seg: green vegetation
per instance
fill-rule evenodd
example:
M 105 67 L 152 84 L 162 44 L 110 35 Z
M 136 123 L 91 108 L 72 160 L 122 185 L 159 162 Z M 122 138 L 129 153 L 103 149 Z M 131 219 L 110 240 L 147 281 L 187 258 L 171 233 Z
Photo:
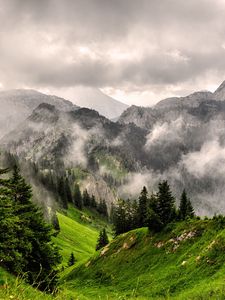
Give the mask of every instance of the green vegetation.
M 119 236 L 96 255 L 84 264 L 80 265 L 73 269 L 66 279 L 65 287 L 74 292 L 78 299 L 180 299 L 224 299 L 225 284 L 224 280 L 225 274 L 225 226 L 223 217 L 215 217 L 214 219 L 208 220 L 199 220 L 185 221 L 170 225 L 170 228 L 166 227 L 162 232 L 158 233 L 149 232 L 147 228 L 143 228 L 134 230 Z
M 99 152 L 95 154 L 96 159 L 100 167 L 102 167 L 102 172 L 104 172 L 109 175 L 109 173 L 111 177 L 116 180 L 121 180 L 127 175 L 127 171 L 123 166 L 122 164 L 116 156 L 110 155 Z
M 31 188 L 20 174 L 19 169 L 15 166 L 12 175 L 0 180 L 0 262 L 3 267 L 13 274 L 23 274 L 25 280 L 29 283 L 41 290 L 53 292 L 57 285 L 57 266 L 61 260 L 58 250 L 52 242 L 53 231 L 51 226 L 45 221 L 41 211 L 31 200 L 32 195 Z M 9 170 L 0 170 L 0 174 L 5 174 Z

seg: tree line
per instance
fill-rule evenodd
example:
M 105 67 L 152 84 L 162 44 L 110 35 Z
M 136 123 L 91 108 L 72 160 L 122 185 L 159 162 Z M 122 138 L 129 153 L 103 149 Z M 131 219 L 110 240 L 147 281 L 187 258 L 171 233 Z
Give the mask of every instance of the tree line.
M 122 199 L 118 200 L 117 204 L 112 206 L 111 214 L 111 218 L 114 228 L 115 234 L 117 235 L 128 231 L 134 229 L 142 227 L 147 227 L 151 230 L 155 232 L 159 232 L 164 228 L 170 223 L 176 221 L 183 220 L 194 217 L 195 213 L 192 205 L 190 199 L 189 199 L 185 190 L 182 193 L 180 200 L 180 204 L 178 208 L 176 207 L 175 202 L 175 198 L 172 194 L 170 187 L 166 180 L 158 183 L 158 189 L 157 193 L 152 193 L 149 197 L 146 187 L 143 188 L 137 201 L 123 200 Z
M 8 152 L 4 152 L 4 163 L 11 167 L 21 164 L 28 174 L 28 179 L 32 178 L 32 179 L 37 186 L 41 185 L 54 196 L 54 198 L 60 207 L 67 210 L 69 204 L 73 205 L 80 210 L 86 207 L 97 211 L 97 212 L 105 217 L 108 217 L 108 212 L 106 203 L 104 199 L 100 199 L 97 203 L 95 196 L 89 194 L 87 190 L 84 190 L 82 194 L 77 178 L 73 169 L 69 169 L 65 170 L 65 168 L 61 169 L 56 165 L 54 169 L 45 168 L 41 165 L 33 162 L 27 161 L 23 161 L 19 160 L 17 156 Z M 54 225 L 58 223 L 54 221 Z

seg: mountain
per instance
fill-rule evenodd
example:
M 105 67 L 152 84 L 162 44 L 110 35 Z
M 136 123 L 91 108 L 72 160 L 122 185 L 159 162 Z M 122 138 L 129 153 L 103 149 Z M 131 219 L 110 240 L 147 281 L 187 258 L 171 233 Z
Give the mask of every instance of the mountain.
M 196 212 L 201 215 L 211 215 L 225 212 L 225 204 L 221 200 L 225 190 L 225 101 L 216 99 L 218 94 L 223 91 L 223 86 L 214 93 L 206 92 L 196 92 L 186 97 L 163 100 L 151 108 L 132 106 L 123 113 L 118 122 L 113 122 L 101 115 L 96 111 L 86 108 L 82 108 L 71 111 L 61 110 L 50 104 L 40 104 L 31 114 L 28 118 L 0 140 L 1 147 L 25 159 L 40 164 L 44 169 L 75 170 L 82 190 L 86 188 L 99 199 L 104 197 L 109 205 L 118 197 L 133 198 L 137 197 L 144 184 L 152 193 L 156 188 L 160 180 L 167 179 L 173 190 L 178 202 L 182 189 L 186 189 L 193 202 Z
M 109 119 L 114 119 L 119 117 L 122 113 L 122 112 L 128 108 L 128 105 L 116 100 L 100 91 L 100 90 L 96 88 L 84 87 L 77 87 L 70 89 L 67 91 L 65 91 L 65 93 L 69 99 L 79 106 L 88 108 L 93 109 L 97 111 L 102 115 L 108 118 Z
M 218 87 L 214 93 L 214 98 L 218 100 L 225 100 L 225 81 L 223 81 L 221 85 Z
M 40 104 L 44 102 L 49 104 L 54 105 L 59 109 L 63 111 L 69 111 L 77 109 L 77 107 L 69 101 L 59 97 L 55 96 L 46 95 L 42 93 L 38 92 L 34 90 L 23 89 L 21 90 L 16 90 L 0 91 L 0 106 L 1 110 L 0 123 L 0 137 L 6 134 L 15 128 L 29 116 L 36 107 Z
M 133 123 L 143 128 L 151 129 L 155 122 L 163 120 L 167 120 L 169 121 L 176 118 L 179 115 L 185 114 L 186 112 L 198 107 L 202 104 L 202 106 L 209 105 L 210 101 L 225 101 L 225 80 L 218 88 L 214 93 L 207 91 L 202 91 L 196 92 L 184 97 L 175 97 L 167 98 L 158 102 L 155 106 L 151 107 L 146 107 L 132 106 L 123 112 L 118 121 L 121 123 Z
M 102 116 L 98 112 L 86 108 L 82 108 L 68 112 L 56 109 L 52 104 L 42 103 L 36 108 L 28 118 L 0 140 L 1 148 L 11 152 L 17 155 L 22 159 L 28 160 L 39 164 L 49 169 L 73 169 L 77 167 L 86 172 L 80 181 L 80 185 L 83 189 L 87 188 L 90 193 L 95 195 L 98 200 L 102 198 L 109 204 L 115 201 L 116 194 L 112 184 L 116 185 L 120 185 L 123 180 L 124 175 L 130 171 L 138 169 L 139 165 L 144 163 L 145 154 L 142 146 L 145 142 L 146 131 L 133 125 L 124 125 L 113 122 Z

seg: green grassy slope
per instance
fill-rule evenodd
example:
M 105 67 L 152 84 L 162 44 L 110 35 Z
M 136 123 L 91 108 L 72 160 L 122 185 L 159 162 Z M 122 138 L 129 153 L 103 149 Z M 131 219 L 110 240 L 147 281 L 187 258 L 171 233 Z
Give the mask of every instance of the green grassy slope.
M 67 283 L 64 285 L 73 292 L 77 299 L 172 299 L 225 299 L 225 230 L 219 221 L 207 220 L 196 220 L 189 223 L 180 223 L 175 226 L 172 231 L 155 235 L 149 234 L 146 228 L 135 230 L 120 236 L 111 242 L 109 246 L 105 247 L 103 251 L 99 251 L 94 257 L 87 262 L 74 268 L 67 276 Z
M 53 240 L 60 249 L 60 252 L 63 257 L 63 265 L 66 266 L 71 252 L 73 252 L 78 262 L 85 260 L 95 253 L 95 248 L 97 239 L 99 234 L 99 230 L 103 228 L 103 227 L 107 227 L 107 230 L 110 231 L 110 228 L 106 222 L 94 213 L 86 210 L 80 211 L 75 208 L 70 206 L 68 210 L 66 211 L 66 215 L 61 213 L 57 214 L 59 220 L 60 228 L 60 232 L 56 238 Z
M 70 254 L 73 252 L 77 260 L 76 265 L 78 265 L 92 256 L 95 252 L 96 243 L 100 229 L 106 226 L 108 233 L 111 230 L 109 225 L 102 219 L 101 219 L 97 213 L 86 210 L 81 212 L 72 206 L 71 205 L 65 213 L 57 213 L 61 230 L 57 237 L 53 239 L 60 249 L 63 260 L 62 264 L 65 268 L 61 275 L 63 282 L 63 277 L 70 271 L 72 267 L 68 268 L 67 265 Z M 74 299 L 73 294 L 75 294 L 61 287 L 58 295 L 47 295 L 24 283 L 23 278 L 16 278 L 7 272 L 2 268 L 0 268 L 0 300 L 9 300 L 7 299 L 16 300 L 41 300 L 39 299 L 48 300 L 53 300 L 51 299 L 59 300 Z

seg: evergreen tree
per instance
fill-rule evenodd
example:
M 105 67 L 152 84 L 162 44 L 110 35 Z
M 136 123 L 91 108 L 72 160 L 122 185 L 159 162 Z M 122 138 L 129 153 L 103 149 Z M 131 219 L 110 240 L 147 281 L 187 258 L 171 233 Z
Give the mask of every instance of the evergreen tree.
M 172 191 L 171 193 L 170 187 L 167 181 L 162 181 L 164 182 L 160 182 L 158 186 L 157 201 L 157 207 L 155 212 L 158 215 L 163 226 L 165 226 L 173 220 L 176 216 L 175 202 L 175 198 L 172 195 Z
M 71 190 L 68 177 L 66 177 L 65 184 L 65 191 L 66 197 L 68 202 L 72 203 L 73 201 L 72 193 Z
M 31 188 L 20 174 L 19 169 L 15 166 L 13 173 L 13 175 L 10 181 L 10 185 L 15 208 L 15 216 L 20 218 L 20 228 L 16 233 L 20 240 L 20 244 L 18 250 L 21 254 L 23 258 L 22 272 L 27 274 L 27 281 L 42 290 L 51 291 L 54 289 L 57 281 L 57 274 L 56 267 L 61 260 L 57 247 L 55 247 L 51 240 L 53 233 L 51 226 L 46 223 L 42 213 L 38 207 L 30 201 L 32 195 Z
M 147 226 L 147 209 L 148 197 L 148 193 L 146 187 L 144 186 L 141 192 L 139 199 L 139 206 L 138 210 L 139 214 L 139 227 L 142 227 Z
M 139 206 L 136 200 L 135 199 L 131 205 L 131 217 L 132 215 L 131 224 L 131 229 L 135 229 L 139 227 Z
M 19 216 L 15 216 L 14 207 L 12 199 L 12 194 L 11 190 L 7 186 L 9 185 L 9 181 L 5 179 L 0 179 L 0 263 L 6 268 L 10 271 L 18 272 L 18 273 L 22 271 L 23 261 L 21 254 L 18 249 L 20 244 L 20 238 L 16 235 L 19 230 L 20 226 Z M 8 170 L 0 169 L 0 175 L 5 174 Z
M 97 241 L 96 250 L 96 251 L 104 247 L 105 246 L 109 243 L 108 237 L 106 231 L 106 230 L 104 227 L 103 230 L 100 231 L 99 236 Z
M 97 208 L 97 204 L 95 198 L 94 194 L 93 196 L 92 194 L 90 202 L 90 206 L 95 209 Z
M 79 186 L 78 184 L 75 184 L 74 191 L 74 203 L 77 208 L 81 210 L 83 207 L 83 202 L 82 197 Z
M 72 252 L 69 258 L 68 265 L 69 266 L 70 266 L 74 265 L 76 260 L 74 255 L 73 252 Z
M 104 216 L 108 217 L 108 215 L 107 206 L 105 200 L 103 200 L 101 199 L 99 203 L 97 205 L 97 211 Z
M 194 210 L 191 203 L 190 199 L 188 199 L 187 195 L 185 190 L 183 190 L 180 201 L 179 212 L 179 218 L 182 220 L 186 220 L 189 216 L 190 218 L 194 216 Z
M 160 217 L 157 212 L 157 196 L 154 194 L 152 194 L 149 200 L 149 203 L 147 213 L 147 224 L 149 229 L 155 231 L 155 232 L 159 232 L 162 229 L 163 225 L 160 219 Z
M 131 229 L 131 225 L 128 220 L 129 220 L 128 215 L 128 210 L 129 212 L 128 206 L 126 201 L 122 199 L 118 200 L 116 205 L 114 206 L 113 211 L 112 219 L 113 223 L 114 231 L 116 235 L 129 231 Z
M 83 205 L 87 207 L 90 207 L 91 205 L 91 199 L 86 189 L 85 189 L 83 193 Z
M 61 176 L 58 180 L 58 193 L 59 195 L 62 208 L 66 209 L 68 208 L 67 195 L 65 183 L 63 176 Z

